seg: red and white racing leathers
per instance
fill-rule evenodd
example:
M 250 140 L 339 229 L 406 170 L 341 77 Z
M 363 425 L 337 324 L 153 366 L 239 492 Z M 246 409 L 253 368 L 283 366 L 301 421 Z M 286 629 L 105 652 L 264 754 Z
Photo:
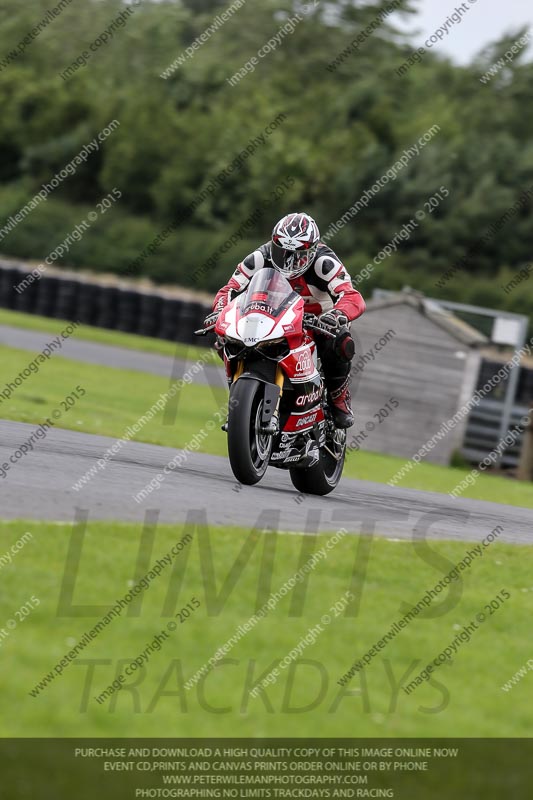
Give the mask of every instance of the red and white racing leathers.
M 291 287 L 305 299 L 305 312 L 319 315 L 333 308 L 342 311 L 350 322 L 358 317 L 365 311 L 365 303 L 360 293 L 353 287 L 347 271 L 336 255 L 326 244 L 320 243 L 313 263 L 303 275 L 289 280 Z M 217 292 L 213 306 L 214 310 L 221 309 L 236 295 L 245 290 L 256 271 L 265 267 L 274 267 L 270 257 L 270 243 L 266 243 L 247 256 L 237 267 L 229 281 Z

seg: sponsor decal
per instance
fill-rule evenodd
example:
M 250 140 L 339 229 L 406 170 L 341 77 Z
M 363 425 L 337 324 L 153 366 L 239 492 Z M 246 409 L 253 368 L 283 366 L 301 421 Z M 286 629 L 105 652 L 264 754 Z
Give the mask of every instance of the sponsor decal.
M 283 442 L 288 442 L 292 441 L 295 437 L 296 436 L 292 433 L 282 433 L 281 440 Z
M 299 419 L 296 423 L 296 428 L 313 423 L 316 419 L 318 411 L 316 411 Z
M 312 370 L 314 365 L 309 350 L 299 355 L 298 360 L 295 366 L 295 373 L 302 373 L 307 372 Z
M 297 249 L 302 247 L 302 243 L 298 240 L 285 236 L 278 237 L 278 243 L 284 248 L 291 249 Z
M 309 394 L 303 394 L 299 396 L 296 400 L 296 406 L 302 406 L 308 403 L 314 402 L 320 398 L 322 393 L 321 388 L 316 388 Z
M 268 314 L 273 316 L 273 307 L 263 302 L 254 301 L 248 304 L 245 309 L 245 315 L 253 311 L 260 311 Z

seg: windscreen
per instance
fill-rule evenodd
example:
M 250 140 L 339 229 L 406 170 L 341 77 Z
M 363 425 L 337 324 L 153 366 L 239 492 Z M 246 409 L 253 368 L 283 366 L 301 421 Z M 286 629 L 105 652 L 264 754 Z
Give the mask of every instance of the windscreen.
M 242 296 L 239 303 L 243 315 L 257 310 L 275 317 L 300 297 L 291 287 L 288 281 L 277 271 L 271 268 L 260 269 L 253 277 L 246 291 Z

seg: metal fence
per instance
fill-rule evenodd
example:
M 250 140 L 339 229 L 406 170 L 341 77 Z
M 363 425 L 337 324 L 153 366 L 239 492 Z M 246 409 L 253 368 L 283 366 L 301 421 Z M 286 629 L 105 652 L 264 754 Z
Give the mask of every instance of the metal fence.
M 499 400 L 483 399 L 470 413 L 467 424 L 461 454 L 465 459 L 474 464 L 478 464 L 498 447 L 501 439 L 500 429 L 504 402 Z M 516 438 L 512 445 L 506 448 L 501 458 L 500 466 L 505 469 L 516 469 L 519 462 L 524 435 L 522 431 Z M 509 432 L 514 432 L 520 427 L 519 422 L 528 412 L 528 406 L 513 405 Z

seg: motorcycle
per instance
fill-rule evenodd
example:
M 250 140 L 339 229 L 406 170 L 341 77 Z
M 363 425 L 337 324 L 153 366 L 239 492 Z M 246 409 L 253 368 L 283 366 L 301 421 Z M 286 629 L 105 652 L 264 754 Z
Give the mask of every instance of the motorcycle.
M 227 422 L 223 427 L 227 434 L 229 461 L 235 478 L 242 484 L 253 485 L 261 480 L 269 466 L 288 470 L 294 487 L 301 493 L 325 495 L 333 491 L 341 478 L 346 452 L 346 430 L 337 428 L 332 418 L 312 332 L 331 337 L 335 336 L 315 315 L 304 313 L 304 300 L 291 286 L 284 276 L 272 268 L 263 268 L 254 275 L 245 291 L 227 304 L 218 316 L 214 314 L 195 335 L 205 335 L 214 329 L 217 339 L 217 348 L 222 351 L 230 391 Z

